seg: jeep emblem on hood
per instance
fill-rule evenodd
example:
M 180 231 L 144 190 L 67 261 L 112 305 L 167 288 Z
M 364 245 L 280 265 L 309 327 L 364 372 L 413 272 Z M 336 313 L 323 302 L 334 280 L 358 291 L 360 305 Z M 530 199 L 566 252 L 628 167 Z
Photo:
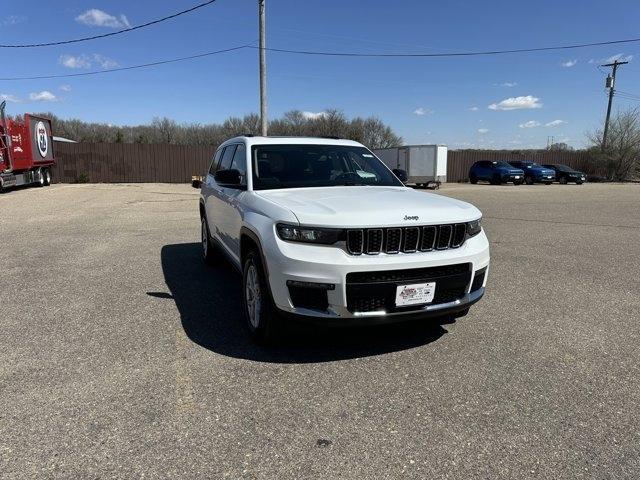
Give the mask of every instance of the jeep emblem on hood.
M 405 221 L 412 220 L 417 221 L 419 218 L 419 216 L 413 216 L 405 215 L 404 218 Z

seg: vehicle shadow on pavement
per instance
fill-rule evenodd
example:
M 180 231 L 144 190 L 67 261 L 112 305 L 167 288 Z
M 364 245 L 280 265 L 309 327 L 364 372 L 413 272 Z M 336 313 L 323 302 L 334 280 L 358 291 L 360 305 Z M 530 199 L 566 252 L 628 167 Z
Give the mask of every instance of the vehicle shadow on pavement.
M 221 355 L 257 361 L 281 363 L 306 363 L 323 362 L 376 355 L 422 346 L 438 339 L 448 331 L 437 321 L 417 322 L 367 327 L 352 328 L 305 325 L 288 322 L 279 345 L 268 347 L 258 345 L 251 340 L 243 323 L 241 308 L 241 276 L 229 263 L 223 262 L 217 267 L 206 267 L 201 260 L 201 245 L 197 243 L 164 245 L 161 251 L 161 262 L 166 283 L 171 293 L 161 292 L 146 292 L 159 301 L 174 300 L 180 314 L 182 325 L 188 338 L 197 344 Z

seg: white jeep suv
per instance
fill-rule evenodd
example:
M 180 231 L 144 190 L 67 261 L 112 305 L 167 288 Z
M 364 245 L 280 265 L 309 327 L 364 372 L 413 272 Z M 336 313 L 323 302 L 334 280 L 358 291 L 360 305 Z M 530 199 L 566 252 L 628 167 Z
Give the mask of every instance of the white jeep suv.
M 223 252 L 243 274 L 243 308 L 249 330 L 258 340 L 270 340 L 280 319 L 287 316 L 343 325 L 397 321 L 418 317 L 463 316 L 484 293 L 490 259 L 488 241 L 481 226 L 481 212 L 470 204 L 435 194 L 416 191 L 405 186 L 399 179 L 404 172 L 390 170 L 368 149 L 354 141 L 321 138 L 240 136 L 224 142 L 217 150 L 201 186 L 200 209 L 203 254 L 207 264 L 216 261 Z

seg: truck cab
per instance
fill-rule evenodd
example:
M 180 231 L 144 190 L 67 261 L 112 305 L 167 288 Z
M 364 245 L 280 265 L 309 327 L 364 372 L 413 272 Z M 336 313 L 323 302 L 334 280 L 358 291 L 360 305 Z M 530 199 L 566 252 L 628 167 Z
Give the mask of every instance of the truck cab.
M 0 191 L 11 187 L 34 184 L 40 186 L 51 185 L 51 169 L 55 164 L 51 123 L 50 119 L 27 114 L 21 119 L 7 120 L 4 113 L 5 101 L 0 106 Z

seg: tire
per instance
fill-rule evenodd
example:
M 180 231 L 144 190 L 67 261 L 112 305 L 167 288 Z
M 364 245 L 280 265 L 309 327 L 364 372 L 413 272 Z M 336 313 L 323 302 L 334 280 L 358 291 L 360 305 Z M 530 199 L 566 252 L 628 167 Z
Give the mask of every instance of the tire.
M 524 180 L 527 185 L 533 185 L 534 183 L 533 178 L 530 176 L 526 176 Z
M 577 180 L 576 185 L 581 185 L 584 183 L 582 181 L 578 181 Z
M 551 182 L 544 182 L 545 185 L 550 185 L 553 183 Z
M 205 216 L 201 216 L 201 236 L 202 250 L 203 260 L 205 264 L 210 265 L 218 265 L 220 258 L 220 253 L 217 248 L 212 241 Z
M 273 303 L 260 257 L 257 251 L 253 250 L 246 255 L 243 267 L 242 298 L 242 303 L 245 322 L 251 336 L 258 344 L 273 344 L 279 338 L 281 330 L 281 320 Z
M 469 178 L 470 183 L 473 184 L 477 184 L 478 180 L 476 175 L 470 175 Z
M 51 184 L 51 173 L 50 169 L 44 169 L 42 173 L 42 175 L 44 179 L 44 186 L 50 186 Z
M 559 183 L 565 185 L 568 183 L 567 178 L 564 176 L 563 176 L 559 178 Z
M 515 185 L 522 185 L 523 181 L 521 180 L 517 180 L 512 183 Z
M 46 186 L 45 185 L 45 169 L 41 169 L 39 173 L 39 178 L 36 182 L 35 184 L 38 188 Z

